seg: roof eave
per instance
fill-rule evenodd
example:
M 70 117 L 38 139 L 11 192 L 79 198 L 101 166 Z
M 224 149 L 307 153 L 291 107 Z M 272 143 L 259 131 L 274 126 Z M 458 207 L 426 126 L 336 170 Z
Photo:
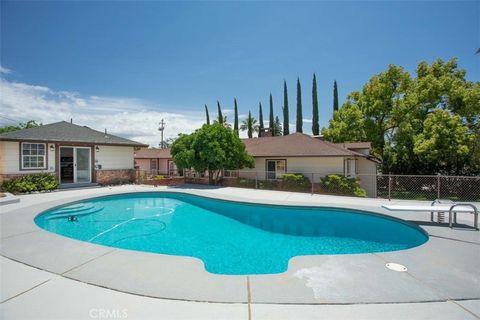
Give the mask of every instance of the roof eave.
M 0 141 L 15 141 L 19 142 L 26 141 L 36 141 L 50 143 L 72 143 L 85 144 L 113 146 L 121 146 L 142 147 L 148 147 L 148 145 L 147 144 L 135 143 L 113 143 L 99 142 L 83 141 L 63 140 L 59 140 L 32 138 L 8 138 L 0 137 Z

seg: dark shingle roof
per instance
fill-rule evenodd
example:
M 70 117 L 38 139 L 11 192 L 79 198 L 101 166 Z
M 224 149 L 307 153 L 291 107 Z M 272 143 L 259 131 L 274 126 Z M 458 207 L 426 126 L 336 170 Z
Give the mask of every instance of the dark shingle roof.
M 145 147 L 146 145 L 138 142 L 123 138 L 103 132 L 97 131 L 85 126 L 81 126 L 63 121 L 60 122 L 44 125 L 37 127 L 0 134 L 0 141 L 4 140 L 39 141 L 71 142 L 84 143 L 90 143 L 102 145 L 119 145 Z
M 356 156 L 365 157 L 365 155 L 355 152 L 329 142 L 321 140 L 305 134 L 299 133 L 295 133 L 285 136 L 265 137 L 261 138 L 243 139 L 243 141 L 249 154 L 258 157 L 284 157 L 289 156 L 293 157 L 304 156 L 316 156 L 320 157 L 325 156 Z

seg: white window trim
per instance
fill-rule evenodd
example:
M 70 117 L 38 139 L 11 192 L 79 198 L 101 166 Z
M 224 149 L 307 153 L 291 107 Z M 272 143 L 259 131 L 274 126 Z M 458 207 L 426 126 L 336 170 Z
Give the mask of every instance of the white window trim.
M 20 148 L 20 166 L 21 170 L 45 170 L 48 168 L 47 159 L 47 152 L 48 152 L 46 143 L 26 142 L 22 142 Z M 42 155 L 32 155 L 38 157 L 43 157 L 43 160 L 44 166 L 40 167 L 24 167 L 24 157 L 27 156 L 33 156 L 31 155 L 24 155 L 23 152 L 23 146 L 24 144 L 28 144 L 43 145 L 44 147 L 44 154 Z

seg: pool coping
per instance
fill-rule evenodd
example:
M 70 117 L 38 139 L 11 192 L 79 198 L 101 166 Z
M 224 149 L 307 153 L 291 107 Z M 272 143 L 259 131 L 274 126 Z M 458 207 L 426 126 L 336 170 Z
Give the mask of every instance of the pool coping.
M 372 200 L 370 205 L 362 199 L 343 197 L 333 197 L 337 203 L 327 202 L 325 197 L 276 191 L 270 192 L 236 188 L 208 189 L 186 188 L 147 188 L 138 190 L 110 189 L 100 189 L 94 194 L 70 196 L 59 200 L 48 201 L 0 214 L 2 232 L 0 254 L 12 260 L 74 280 L 122 292 L 151 297 L 179 300 L 226 303 L 334 304 L 422 302 L 473 299 L 480 299 L 480 267 L 480 232 L 472 233 L 462 229 L 451 229 L 436 225 L 427 225 L 420 228 L 429 234 L 430 240 L 421 246 L 396 252 L 339 255 L 299 256 L 290 259 L 287 272 L 279 274 L 238 276 L 213 274 L 206 271 L 201 260 L 193 257 L 183 257 L 133 251 L 97 245 L 65 237 L 43 230 L 34 223 L 33 218 L 46 209 L 67 203 L 99 196 L 136 192 L 179 192 L 223 200 L 272 205 L 272 201 L 279 205 L 315 207 L 322 206 L 363 210 L 402 219 L 410 217 L 408 213 L 391 213 L 381 208 L 379 200 Z M 385 268 L 385 262 L 406 262 L 409 272 L 395 273 Z M 449 261 L 447 268 L 435 264 L 436 260 Z M 426 267 L 421 265 L 430 255 L 433 262 Z M 442 252 L 448 249 L 448 258 Z M 473 251 L 473 255 L 464 254 Z

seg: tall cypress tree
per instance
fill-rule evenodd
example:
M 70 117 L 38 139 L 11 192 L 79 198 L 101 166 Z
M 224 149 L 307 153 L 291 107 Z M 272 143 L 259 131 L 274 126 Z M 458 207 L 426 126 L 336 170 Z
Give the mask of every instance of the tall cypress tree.
M 334 81 L 333 98 L 333 110 L 336 111 L 338 110 L 338 92 L 337 83 L 335 79 Z
M 239 135 L 238 120 L 238 110 L 237 101 L 235 97 L 234 100 L 234 131 L 235 131 L 237 135 Z
M 218 116 L 218 123 L 223 124 L 224 119 L 222 113 L 220 104 L 218 100 L 217 100 Z
M 205 104 L 206 120 L 206 124 L 209 125 L 210 125 L 210 121 L 208 108 L 206 104 Z
M 263 116 L 262 105 L 260 101 L 259 103 L 259 132 L 263 132 L 260 130 L 264 129 Z
M 273 128 L 273 135 L 276 136 L 281 136 L 282 134 L 282 125 L 278 117 L 279 116 L 276 116 Z
M 303 131 L 303 118 L 302 111 L 301 92 L 301 87 L 300 82 L 298 77 L 297 79 L 297 106 L 296 125 L 296 132 L 302 133 Z
M 270 92 L 269 103 L 269 127 L 272 133 L 272 135 L 275 135 L 274 126 L 274 121 L 273 104 L 273 100 L 272 95 Z
M 289 133 L 289 115 L 288 100 L 287 85 L 285 79 L 284 81 L 284 97 L 283 116 L 283 135 L 288 135 Z
M 317 89 L 317 85 L 316 76 L 314 72 L 313 76 L 312 93 L 312 131 L 313 135 L 319 135 L 319 115 L 318 104 Z

